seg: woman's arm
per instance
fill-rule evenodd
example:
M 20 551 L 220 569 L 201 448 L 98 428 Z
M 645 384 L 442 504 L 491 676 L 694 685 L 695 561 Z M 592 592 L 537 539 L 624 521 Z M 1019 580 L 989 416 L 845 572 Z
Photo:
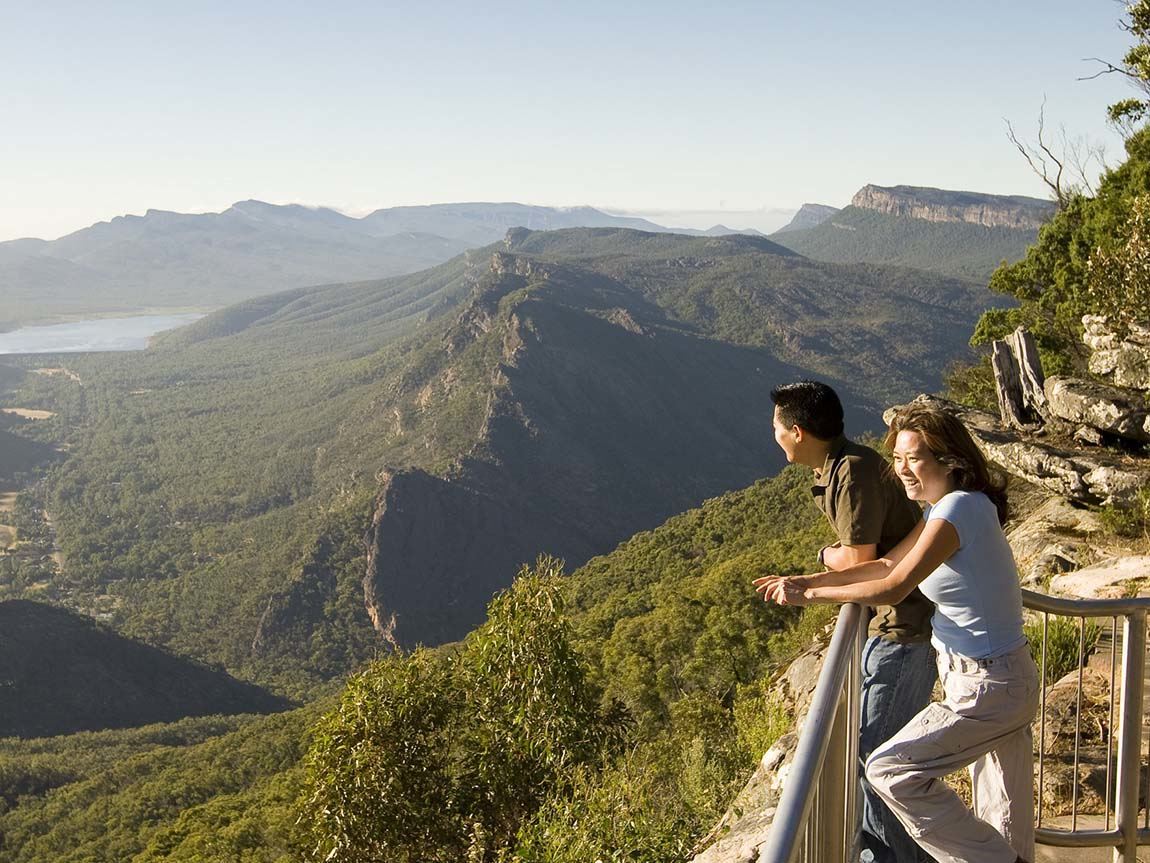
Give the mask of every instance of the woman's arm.
M 769 576 L 753 580 L 754 587 L 766 600 L 781 599 L 781 586 L 784 581 L 795 588 L 805 589 L 819 587 L 833 587 L 880 579 L 886 577 L 897 562 L 903 559 L 922 533 L 926 521 L 920 521 L 896 547 L 884 558 L 868 561 L 841 569 L 793 577 Z
M 788 604 L 804 605 L 813 603 L 858 602 L 873 605 L 896 604 L 906 598 L 918 584 L 959 549 L 959 538 L 956 529 L 942 518 L 923 523 L 903 541 L 902 546 L 916 534 L 917 538 L 903 551 L 897 563 L 890 559 L 863 564 L 832 575 L 845 576 L 858 572 L 862 577 L 843 584 L 828 584 L 824 581 L 806 585 L 802 584 L 808 577 L 782 582 L 779 600 Z M 876 564 L 882 565 L 886 572 L 876 579 L 872 574 Z
M 752 581 L 756 591 L 761 594 L 765 601 L 773 600 L 782 604 L 792 604 L 784 597 L 783 586 L 786 585 L 792 593 L 816 587 L 828 587 L 851 584 L 884 577 L 894 564 L 886 559 L 873 560 L 838 571 L 833 570 L 805 575 L 793 576 L 769 576 L 758 578 Z

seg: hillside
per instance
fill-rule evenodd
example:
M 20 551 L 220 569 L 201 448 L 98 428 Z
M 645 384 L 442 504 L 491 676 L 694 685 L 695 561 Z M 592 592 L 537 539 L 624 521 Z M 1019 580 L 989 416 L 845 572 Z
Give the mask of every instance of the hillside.
M 0 742 L 0 824 L 3 858 L 14 863 L 116 863 L 126 859 L 230 863 L 235 860 L 301 860 L 307 844 L 298 820 L 305 777 L 301 756 L 314 736 L 309 730 L 321 713 L 337 706 L 328 697 L 308 707 L 266 717 L 215 717 L 124 731 L 78 734 L 42 740 Z M 795 571 L 828 539 L 806 487 L 809 472 L 791 468 L 778 477 L 712 500 L 626 542 L 607 555 L 594 559 L 567 579 L 564 591 L 580 654 L 608 688 L 604 698 L 622 700 L 635 720 L 635 741 L 657 741 L 674 732 L 686 733 L 692 713 L 674 705 L 719 702 L 736 686 L 749 686 L 790 654 L 780 633 L 796 615 L 761 602 L 749 588 L 749 578 L 761 571 Z M 674 773 L 662 789 L 686 815 L 674 822 L 674 841 L 688 845 L 713 815 L 690 809 L 691 787 Z M 632 802 L 648 809 L 636 817 L 646 825 L 672 817 L 644 796 Z M 721 803 L 730 777 L 708 774 L 709 794 Z M 735 775 L 740 779 L 755 759 L 744 754 Z M 667 716 L 673 709 L 681 713 L 677 726 Z M 639 784 L 650 795 L 649 780 Z
M 819 226 L 775 236 L 776 241 L 797 252 L 816 260 L 845 263 L 862 262 L 913 267 L 985 284 L 999 263 L 1020 259 L 1036 235 L 1036 231 L 1010 228 L 990 228 L 961 222 L 934 222 L 849 206 Z
M 804 203 L 789 223 L 775 231 L 773 235 L 787 233 L 816 227 L 840 212 L 840 208 L 820 204 Z
M 842 263 L 865 262 L 915 267 L 985 284 L 993 270 L 1004 261 L 1019 261 L 1036 237 L 1038 226 L 1053 213 L 1051 203 L 1021 196 L 1000 196 L 903 186 L 888 188 L 867 185 L 854 196 L 851 205 L 814 227 L 773 235 L 777 242 L 812 259 Z
M 70 457 L 55 471 L 47 498 L 67 564 L 55 583 L 63 602 L 87 611 L 105 611 L 126 631 L 297 694 L 342 672 L 389 640 L 405 645 L 455 640 L 481 620 L 485 603 L 522 562 L 545 550 L 576 564 L 704 499 L 777 471 L 782 459 L 771 439 L 769 388 L 779 381 L 817 374 L 841 386 L 855 427 L 873 427 L 882 402 L 936 386 L 947 360 L 966 351 L 964 335 L 986 300 L 981 290 L 951 279 L 906 269 L 817 264 L 755 237 L 696 238 L 610 229 L 575 229 L 555 232 L 513 231 L 502 244 L 401 279 L 287 292 L 223 310 L 164 338 L 144 354 L 69 360 L 84 383 L 33 375 L 23 401 L 57 410 Z
M 287 703 L 254 686 L 237 681 L 221 671 L 197 665 L 138 642 L 126 639 L 86 618 L 49 605 L 17 600 L 0 603 L 0 736 L 32 737 L 74 733 L 78 731 L 135 726 L 211 714 L 265 713 L 285 709 Z

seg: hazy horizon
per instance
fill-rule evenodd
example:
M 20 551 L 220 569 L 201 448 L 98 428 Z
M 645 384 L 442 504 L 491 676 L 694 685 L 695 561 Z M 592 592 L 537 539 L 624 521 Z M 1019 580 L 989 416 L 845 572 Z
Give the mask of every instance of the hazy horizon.
M 12 10 L 0 40 L 0 74 L 16 84 L 4 94 L 6 133 L 0 140 L 0 239 L 58 237 L 118 215 L 147 211 L 216 212 L 245 199 L 328 207 L 351 213 L 396 206 L 469 201 L 509 201 L 630 213 L 713 214 L 730 228 L 763 227 L 748 221 L 813 202 L 842 206 L 865 184 L 922 186 L 1045 197 L 1046 190 L 1006 138 L 1004 118 L 1032 140 L 1044 100 L 1048 132 L 1105 143 L 1112 163 L 1122 159 L 1120 137 L 1105 124 L 1105 105 L 1133 93 L 1117 75 L 1083 82 L 1101 68 L 1091 57 L 1119 61 L 1130 41 L 1117 24 L 1123 8 L 1112 2 L 973 2 L 958 8 L 929 7 L 905 0 L 868 8 L 835 0 L 814 10 L 774 2 L 730 4 L 713 11 L 685 3 L 584 4 L 569 8 L 510 2 L 482 8 L 447 1 L 411 7 L 344 1 L 321 9 L 210 2 L 192 8 L 24 7 Z

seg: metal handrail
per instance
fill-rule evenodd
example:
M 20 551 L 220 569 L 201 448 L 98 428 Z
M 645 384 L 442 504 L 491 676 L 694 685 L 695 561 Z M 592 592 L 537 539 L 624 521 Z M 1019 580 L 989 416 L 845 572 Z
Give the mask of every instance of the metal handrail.
M 810 818 L 824 774 L 840 773 L 845 807 L 827 818 L 815 820 L 844 826 L 844 840 L 815 855 L 815 859 L 829 863 L 846 860 L 856 841 L 858 832 L 857 816 L 843 817 L 849 812 L 857 813 L 857 757 L 848 761 L 841 756 L 827 763 L 834 731 L 844 736 L 836 750 L 850 749 L 851 740 L 857 742 L 859 734 L 859 704 L 857 678 L 861 657 L 861 636 L 865 634 L 861 605 L 851 603 L 842 606 L 820 673 L 783 792 L 775 813 L 768 841 L 759 851 L 759 863 L 791 863 L 800 848 L 800 839 L 807 839 L 803 846 L 810 848 L 813 843 L 825 844 L 829 837 L 821 830 L 813 831 L 824 835 L 811 837 Z M 820 799 L 820 808 L 826 810 L 825 801 Z M 848 687 L 848 679 L 857 684 Z
M 1071 599 L 1022 590 L 1024 608 L 1043 614 L 1041 731 L 1038 750 L 1040 786 L 1036 840 L 1041 844 L 1064 847 L 1114 847 L 1114 860 L 1134 863 L 1138 845 L 1150 845 L 1150 807 L 1141 828 L 1138 823 L 1146 662 L 1148 597 L 1105 599 Z M 791 863 L 799 859 L 838 863 L 856 859 L 860 826 L 858 760 L 860 655 L 866 635 L 865 618 L 859 605 L 847 604 L 841 609 L 766 843 L 759 850 L 758 863 Z M 1117 776 L 1112 777 L 1112 732 L 1107 738 L 1106 765 L 1106 828 L 1078 828 L 1079 754 L 1081 710 L 1076 711 L 1075 726 L 1071 830 L 1042 827 L 1042 776 L 1045 765 L 1046 663 L 1048 620 L 1051 613 L 1079 619 L 1079 698 L 1081 702 L 1082 674 L 1087 658 L 1083 647 L 1086 619 L 1112 617 L 1110 721 L 1113 725 L 1116 692 L 1114 676 L 1118 617 L 1122 619 L 1121 705 L 1118 731 Z

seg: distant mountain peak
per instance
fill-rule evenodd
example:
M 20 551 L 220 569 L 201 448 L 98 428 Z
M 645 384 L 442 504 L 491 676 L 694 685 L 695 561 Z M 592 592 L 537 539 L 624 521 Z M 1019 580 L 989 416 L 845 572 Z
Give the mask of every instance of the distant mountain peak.
M 789 223 L 776 231 L 776 234 L 816 227 L 831 218 L 841 210 L 832 206 L 814 203 L 804 203 Z
M 963 222 L 990 227 L 1018 228 L 1036 230 L 1054 214 L 1055 206 L 1051 201 L 1023 196 L 1013 196 L 900 185 L 891 188 L 867 184 L 852 198 L 851 205 L 888 214 L 936 222 Z

